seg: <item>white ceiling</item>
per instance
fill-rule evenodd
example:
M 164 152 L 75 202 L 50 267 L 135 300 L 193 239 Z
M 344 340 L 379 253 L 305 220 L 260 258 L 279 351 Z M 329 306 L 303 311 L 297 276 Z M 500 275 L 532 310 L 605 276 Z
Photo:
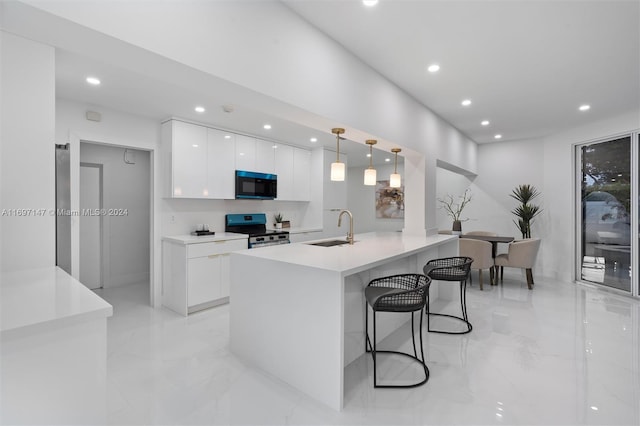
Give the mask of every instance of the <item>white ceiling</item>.
M 286 4 L 301 16 L 478 143 L 493 142 L 495 133 L 503 134 L 503 140 L 518 140 L 542 137 L 592 121 L 614 116 L 640 107 L 640 1 L 539 1 L 535 0 L 483 1 L 380 0 L 376 7 L 365 7 L 361 1 L 307 1 L 285 0 Z M 439 73 L 431 74 L 425 69 L 434 62 L 441 66 Z M 588 112 L 580 113 L 577 108 L 584 103 L 592 105 Z M 471 107 L 461 107 L 462 99 L 472 99 Z M 485 118 L 492 123 L 485 128 L 479 124 Z
M 286 0 L 287 6 L 478 143 L 494 142 L 494 134 L 501 133 L 504 141 L 537 138 L 640 108 L 640 1 L 422 1 L 382 0 L 373 8 L 367 8 L 359 1 Z M 203 96 L 180 85 L 152 79 L 143 70 L 136 72 L 116 64 L 109 64 L 60 50 L 56 57 L 56 84 L 57 96 L 161 120 L 170 116 L 178 116 L 310 148 L 309 137 L 316 136 L 322 145 L 335 147 L 335 138 L 329 133 L 323 133 L 246 108 L 239 108 L 230 115 L 218 107 L 207 111 L 205 119 L 193 111 L 193 99 Z M 351 164 L 366 164 L 366 146 L 354 143 L 345 146 Z M 99 73 L 103 81 L 99 89 L 84 84 L 84 79 L 89 72 Z M 442 68 L 437 74 L 427 73 L 426 66 L 437 62 Z M 588 112 L 578 112 L 578 106 L 584 103 L 592 105 Z M 465 97 L 474 101 L 468 108 L 459 104 Z M 211 99 L 209 105 L 224 105 L 225 99 Z M 261 128 L 266 121 L 273 125 L 271 132 Z M 491 126 L 481 127 L 480 120 L 491 120 Z M 384 155 L 375 155 L 376 161 Z

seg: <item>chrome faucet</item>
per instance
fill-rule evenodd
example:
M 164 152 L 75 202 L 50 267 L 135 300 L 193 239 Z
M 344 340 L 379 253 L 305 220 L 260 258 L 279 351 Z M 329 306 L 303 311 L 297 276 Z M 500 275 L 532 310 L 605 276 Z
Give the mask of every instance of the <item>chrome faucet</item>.
M 344 213 L 348 214 L 350 219 L 349 222 L 349 231 L 346 238 L 349 244 L 352 245 L 354 244 L 353 222 L 353 217 L 352 213 L 348 210 L 341 210 L 339 215 L 338 222 L 338 227 L 342 226 L 341 225 L 341 220 Z

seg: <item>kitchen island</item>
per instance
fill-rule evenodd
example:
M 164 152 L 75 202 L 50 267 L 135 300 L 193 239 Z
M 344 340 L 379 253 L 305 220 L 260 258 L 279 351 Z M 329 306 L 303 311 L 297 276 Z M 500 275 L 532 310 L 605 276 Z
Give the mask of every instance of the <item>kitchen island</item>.
M 107 318 L 113 314 L 112 306 L 60 268 L 52 266 L 43 268 L 7 272 L 3 272 L 0 277 L 0 424 L 103 424 L 107 423 L 106 410 L 107 338 Z
M 310 242 L 239 251 L 231 254 L 231 280 L 230 335 L 232 352 L 248 363 L 280 379 L 312 397 L 337 410 L 343 408 L 344 380 L 344 369 L 364 353 L 364 320 L 366 304 L 363 290 L 371 279 L 392 274 L 421 272 L 423 266 L 429 259 L 458 255 L 458 237 L 449 235 L 418 236 L 395 232 L 376 232 L 356 235 L 354 245 L 339 245 L 331 247 L 315 246 Z M 377 333 L 379 341 L 394 331 L 409 319 L 405 315 L 386 316 L 378 325 Z

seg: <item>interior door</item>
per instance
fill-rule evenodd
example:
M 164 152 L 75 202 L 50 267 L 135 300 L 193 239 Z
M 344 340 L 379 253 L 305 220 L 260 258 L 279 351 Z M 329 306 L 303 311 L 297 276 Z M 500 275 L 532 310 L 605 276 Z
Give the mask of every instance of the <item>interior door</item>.
M 98 165 L 82 163 L 80 167 L 80 200 L 79 222 L 80 234 L 80 272 L 79 281 L 89 288 L 94 289 L 102 287 L 102 263 L 101 258 L 102 230 L 101 215 L 102 201 L 102 166 Z

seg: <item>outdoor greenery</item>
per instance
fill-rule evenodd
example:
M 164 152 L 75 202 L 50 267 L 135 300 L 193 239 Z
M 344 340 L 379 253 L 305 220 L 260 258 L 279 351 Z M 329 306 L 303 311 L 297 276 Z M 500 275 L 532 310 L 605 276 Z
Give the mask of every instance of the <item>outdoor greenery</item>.
M 533 185 L 524 184 L 516 187 L 512 192 L 510 196 L 520 202 L 520 205 L 515 208 L 512 212 L 517 218 L 514 222 L 521 232 L 523 238 L 531 238 L 531 224 L 533 220 L 542 210 L 539 206 L 529 203 L 541 193 L 537 190 Z
M 594 192 L 605 192 L 612 195 L 620 203 L 622 215 L 630 211 L 631 205 L 631 165 L 628 159 L 632 140 L 628 136 L 615 140 L 589 145 L 582 148 L 582 196 L 583 200 L 587 199 L 588 195 Z

